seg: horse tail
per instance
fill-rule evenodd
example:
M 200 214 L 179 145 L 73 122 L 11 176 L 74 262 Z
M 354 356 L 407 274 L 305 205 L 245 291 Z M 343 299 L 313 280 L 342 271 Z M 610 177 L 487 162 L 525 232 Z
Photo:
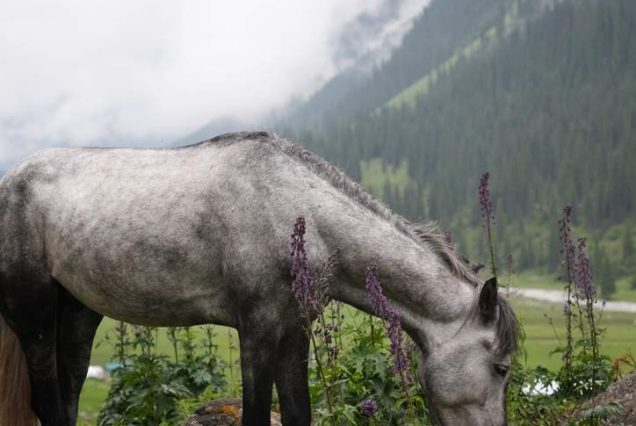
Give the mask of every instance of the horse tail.
M 39 423 L 31 408 L 31 389 L 25 356 L 17 337 L 9 327 L 4 318 L 0 314 L 0 425 L 33 426 Z

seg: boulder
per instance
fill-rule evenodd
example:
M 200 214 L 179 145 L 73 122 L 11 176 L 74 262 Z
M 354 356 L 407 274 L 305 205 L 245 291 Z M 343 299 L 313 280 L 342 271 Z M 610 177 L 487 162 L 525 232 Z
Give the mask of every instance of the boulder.
M 636 372 L 610 385 L 606 391 L 583 403 L 581 407 L 576 412 L 574 417 L 580 419 L 586 411 L 611 404 L 619 408 L 617 413 L 611 415 L 606 419 L 600 422 L 600 424 L 615 425 L 636 425 Z

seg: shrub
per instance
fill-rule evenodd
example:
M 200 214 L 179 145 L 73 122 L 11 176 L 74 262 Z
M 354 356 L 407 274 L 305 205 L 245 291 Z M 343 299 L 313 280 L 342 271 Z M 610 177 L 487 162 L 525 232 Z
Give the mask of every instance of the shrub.
M 199 343 L 195 342 L 192 331 L 188 328 L 170 330 L 168 334 L 172 340 L 175 360 L 171 361 L 167 355 L 156 353 L 156 328 L 132 326 L 132 337 L 127 324 L 119 323 L 114 337 L 110 336 L 108 341 L 113 342 L 119 366 L 112 372 L 113 382 L 106 401 L 98 417 L 98 426 L 150 425 L 174 424 L 180 417 L 177 407 L 177 401 L 190 397 L 195 397 L 207 390 L 216 393 L 223 392 L 225 385 L 224 373 L 225 365 L 216 355 L 216 347 L 212 342 L 213 332 L 211 327 L 204 329 L 205 338 Z M 178 352 L 182 353 L 181 359 Z

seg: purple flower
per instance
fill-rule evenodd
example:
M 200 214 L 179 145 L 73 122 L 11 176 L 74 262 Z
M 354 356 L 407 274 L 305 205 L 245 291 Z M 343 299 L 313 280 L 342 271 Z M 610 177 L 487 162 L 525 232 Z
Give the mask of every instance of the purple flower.
M 562 219 L 558 221 L 559 234 L 561 245 L 560 253 L 565 255 L 566 267 L 566 277 L 574 277 L 575 253 L 575 247 L 572 238 L 570 225 L 571 221 L 572 207 L 567 205 L 563 210 L 563 215 Z
M 296 221 L 290 243 L 292 263 L 291 268 L 291 275 L 293 280 L 292 287 L 292 291 L 297 301 L 311 314 L 316 314 L 321 312 L 321 305 L 316 296 L 316 290 L 314 289 L 312 276 L 309 270 L 304 238 L 305 230 L 305 219 L 299 216 Z
M 485 172 L 480 179 L 478 190 L 479 194 L 479 199 L 483 224 L 485 226 L 489 226 L 495 224 L 495 216 L 494 209 L 492 201 L 490 197 L 489 184 L 489 173 Z
M 570 302 L 566 301 L 563 306 L 563 312 L 566 316 L 571 314 L 571 309 Z
M 404 348 L 402 331 L 400 317 L 398 311 L 394 308 L 388 305 L 386 298 L 383 293 L 378 276 L 378 268 L 374 263 L 367 268 L 366 287 L 371 299 L 372 308 L 375 314 L 386 321 L 385 325 L 390 342 L 390 350 L 393 360 L 392 370 L 395 375 L 405 371 L 408 367 L 408 359 Z
M 399 313 L 393 308 L 389 308 L 388 315 L 388 321 L 387 332 L 389 336 L 390 344 L 390 352 L 393 359 L 392 372 L 395 374 L 400 374 L 408 369 L 408 361 L 403 342 L 403 337 Z
M 590 260 L 585 251 L 586 247 L 586 238 L 581 237 L 577 239 L 576 254 L 576 279 L 575 281 L 579 294 L 588 300 L 592 300 L 596 294 L 596 288 L 593 282 Z
M 387 318 L 387 308 L 386 299 L 383 293 L 378 277 L 378 269 L 376 264 L 372 264 L 367 267 L 366 282 L 366 288 L 371 298 L 371 303 L 373 311 L 376 315 L 382 318 Z
M 360 406 L 360 413 L 365 416 L 369 417 L 373 417 L 376 413 L 378 408 L 377 405 L 376 401 L 372 399 L 366 399 L 368 400 L 364 400 Z
M 293 233 L 290 237 L 291 275 L 293 280 L 292 285 L 292 293 L 299 304 L 308 326 L 308 332 L 311 332 L 311 323 L 313 318 L 318 318 L 317 325 L 315 332 L 321 336 L 329 356 L 333 361 L 337 357 L 339 350 L 336 346 L 333 334 L 337 329 L 336 325 L 326 323 L 323 316 L 324 308 L 329 301 L 327 294 L 328 287 L 335 261 L 335 257 L 331 256 L 328 261 L 318 273 L 312 274 L 309 267 L 305 245 L 305 221 L 303 217 L 298 217 L 295 224 Z

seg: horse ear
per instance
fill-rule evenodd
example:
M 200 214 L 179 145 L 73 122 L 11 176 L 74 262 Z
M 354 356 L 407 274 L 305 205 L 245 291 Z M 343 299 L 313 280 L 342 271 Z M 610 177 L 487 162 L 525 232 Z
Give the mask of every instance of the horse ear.
M 497 292 L 497 282 L 495 276 L 486 281 L 481 291 L 479 298 L 479 305 L 481 317 L 484 323 L 490 323 L 495 317 L 498 297 Z

